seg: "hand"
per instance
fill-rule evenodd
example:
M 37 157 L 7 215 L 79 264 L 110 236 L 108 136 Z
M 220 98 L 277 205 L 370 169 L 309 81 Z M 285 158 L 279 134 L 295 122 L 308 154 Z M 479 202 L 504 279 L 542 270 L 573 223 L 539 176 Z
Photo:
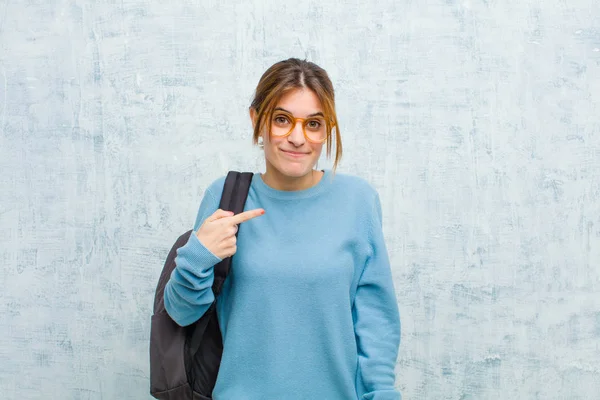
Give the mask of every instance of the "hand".
M 202 244 L 218 258 L 223 259 L 234 255 L 237 249 L 236 242 L 237 242 L 236 235 L 239 224 L 260 216 L 266 212 L 262 209 L 257 209 L 251 210 L 234 215 L 232 212 L 219 209 L 204 221 L 196 233 L 197 237 Z

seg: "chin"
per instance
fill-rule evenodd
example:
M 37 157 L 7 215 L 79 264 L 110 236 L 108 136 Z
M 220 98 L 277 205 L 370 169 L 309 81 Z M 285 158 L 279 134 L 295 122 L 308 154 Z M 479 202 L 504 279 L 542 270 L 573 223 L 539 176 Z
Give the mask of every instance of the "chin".
M 304 176 L 310 173 L 314 166 L 313 164 L 307 165 L 303 163 L 295 163 L 283 162 L 278 165 L 277 168 L 283 175 L 295 178 L 299 178 Z

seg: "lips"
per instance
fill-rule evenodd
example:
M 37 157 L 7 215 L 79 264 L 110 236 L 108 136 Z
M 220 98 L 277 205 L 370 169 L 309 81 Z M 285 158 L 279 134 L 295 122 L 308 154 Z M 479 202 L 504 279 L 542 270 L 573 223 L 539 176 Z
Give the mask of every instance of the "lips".
M 287 155 L 291 156 L 292 157 L 300 157 L 305 156 L 309 153 L 298 152 L 290 151 L 288 151 L 281 149 L 281 151 Z

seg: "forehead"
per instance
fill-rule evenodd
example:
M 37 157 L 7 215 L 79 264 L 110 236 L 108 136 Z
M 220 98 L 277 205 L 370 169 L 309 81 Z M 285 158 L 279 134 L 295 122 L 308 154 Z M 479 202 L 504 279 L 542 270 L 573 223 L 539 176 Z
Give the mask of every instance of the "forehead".
M 295 115 L 299 116 L 312 114 L 323 111 L 321 103 L 316 94 L 312 90 L 305 88 L 300 89 L 295 89 L 284 94 L 279 100 L 275 107 L 279 107 L 291 112 Z

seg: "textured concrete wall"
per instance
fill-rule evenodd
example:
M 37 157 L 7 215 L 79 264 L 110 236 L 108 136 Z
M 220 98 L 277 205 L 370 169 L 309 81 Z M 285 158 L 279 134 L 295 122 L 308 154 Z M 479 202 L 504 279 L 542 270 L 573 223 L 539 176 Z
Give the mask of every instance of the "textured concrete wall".
M 382 192 L 385 226 L 403 320 L 403 340 L 397 373 L 399 385 L 407 399 L 600 399 L 600 4 L 597 0 L 383 1 L 340 3 L 336 1 L 279 2 L 157 1 L 1 1 L 0 12 L 0 390 L 2 399 L 148 399 L 148 359 L 149 319 L 156 281 L 168 248 L 177 235 L 192 225 L 203 189 L 229 168 L 261 169 L 260 153 L 251 147 L 247 106 L 261 72 L 275 61 L 292 56 L 307 57 L 325 67 L 335 82 L 346 154 L 340 170 L 365 176 Z

